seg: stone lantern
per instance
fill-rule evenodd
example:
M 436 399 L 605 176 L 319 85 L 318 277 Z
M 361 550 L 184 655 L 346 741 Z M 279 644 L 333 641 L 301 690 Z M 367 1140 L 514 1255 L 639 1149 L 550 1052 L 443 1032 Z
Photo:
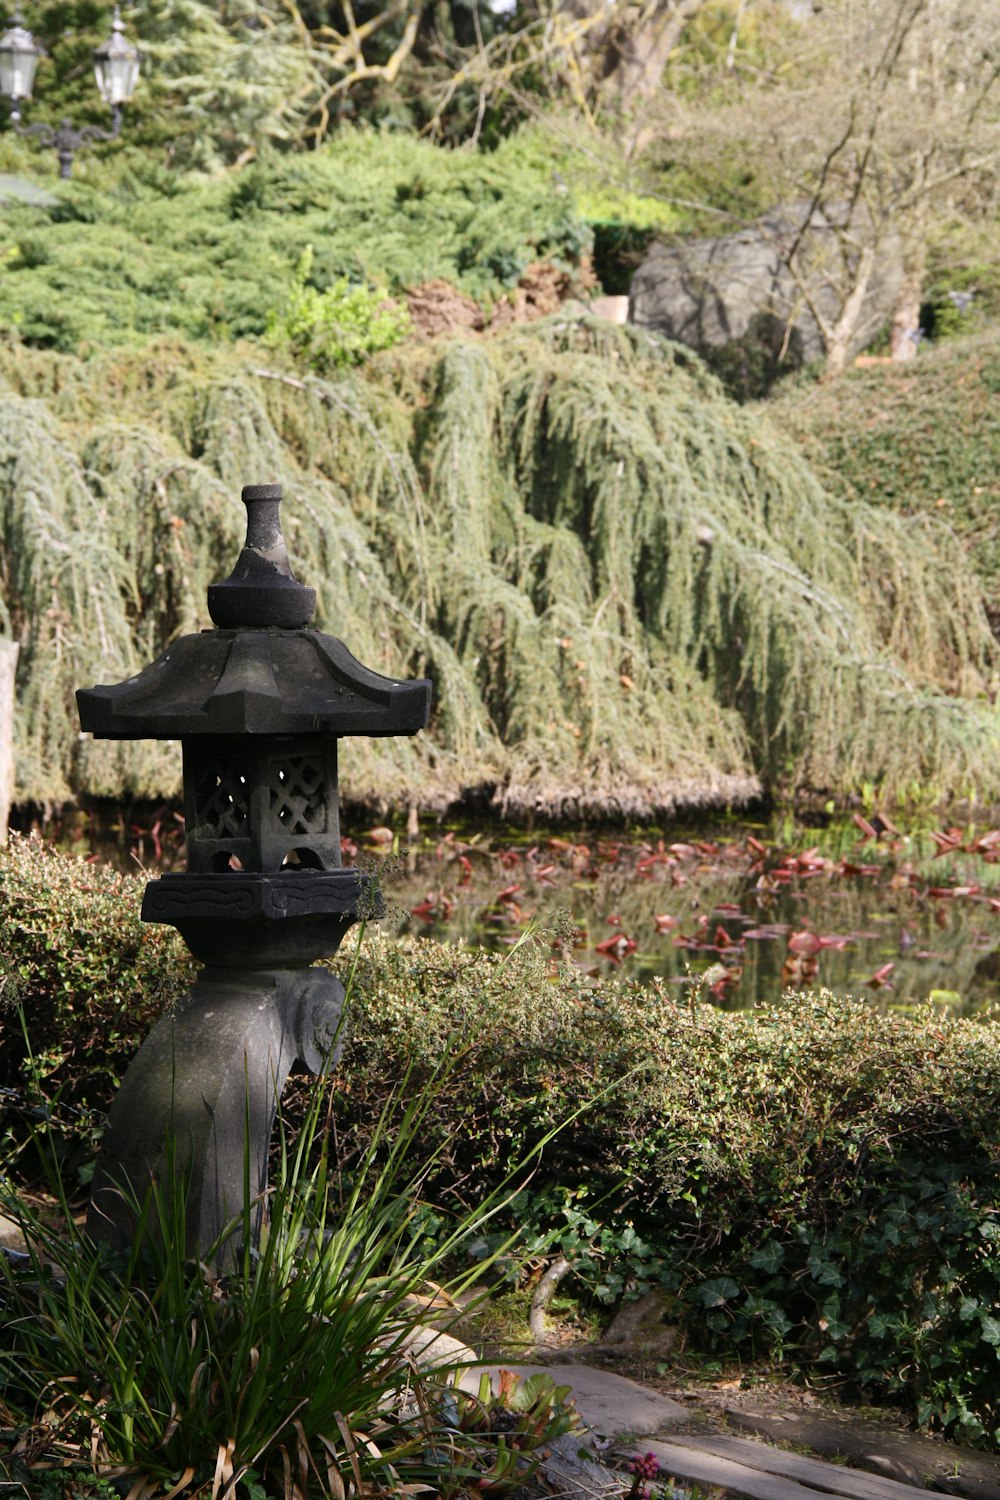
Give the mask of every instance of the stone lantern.
M 142 918 L 175 926 L 203 968 L 190 994 L 154 1028 L 126 1073 L 111 1111 L 94 1182 L 87 1231 L 119 1247 L 129 1243 L 135 1229 L 129 1203 L 174 1166 L 189 1172 L 187 1253 L 202 1255 L 244 1209 L 246 1149 L 252 1198 L 259 1202 L 266 1184 L 268 1148 L 280 1092 L 296 1062 L 316 1073 L 339 1057 L 343 986 L 315 961 L 333 955 L 352 923 L 377 909 L 372 877 L 341 865 L 336 741 L 345 736 L 412 735 L 427 724 L 431 683 L 389 679 L 361 665 L 341 641 L 308 628 L 316 592 L 294 580 L 279 525 L 280 485 L 246 486 L 247 539 L 231 577 L 208 589 L 209 613 L 217 628 L 179 638 L 151 665 L 123 683 L 78 692 L 81 727 L 100 738 L 181 740 L 188 872 L 153 879 L 145 889 Z

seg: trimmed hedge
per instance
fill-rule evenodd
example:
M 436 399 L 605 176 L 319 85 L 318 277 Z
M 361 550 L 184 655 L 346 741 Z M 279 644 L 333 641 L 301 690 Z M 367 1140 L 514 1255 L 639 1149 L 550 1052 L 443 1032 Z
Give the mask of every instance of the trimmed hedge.
M 420 1145 L 423 1153 L 443 1148 L 428 1195 L 443 1205 L 482 1193 L 552 1125 L 594 1100 L 554 1141 L 516 1205 L 517 1219 L 536 1242 L 567 1246 L 585 1270 L 602 1260 L 605 1291 L 659 1281 L 674 1292 L 691 1340 L 730 1353 L 776 1356 L 842 1373 L 859 1390 L 910 1402 L 922 1422 L 995 1446 L 1000 1385 L 1000 1117 L 1000 1033 L 992 1022 L 904 1019 L 825 992 L 783 1000 L 748 1014 L 677 1000 L 660 987 L 608 982 L 595 985 L 549 954 L 548 935 L 506 957 L 369 933 L 338 965 L 354 971 L 350 1039 L 332 1086 L 345 1166 L 406 1068 L 415 1087 L 447 1048 L 455 1052 L 455 1071 Z M 171 935 L 138 926 L 138 882 L 99 871 L 28 843 L 15 843 L 2 864 L 3 939 L 8 975 L 18 976 L 30 1034 L 40 1037 L 50 1061 L 45 1089 L 101 1105 L 155 1012 L 184 986 L 189 966 Z M 0 1063 L 8 1080 L 19 1067 L 18 1027 L 5 1015 Z
M 451 1182 L 483 1188 L 550 1126 L 604 1088 L 610 1091 L 555 1141 L 517 1210 L 525 1227 L 540 1232 L 562 1217 L 561 1247 L 590 1265 L 594 1252 L 620 1260 L 604 1284 L 643 1286 L 654 1276 L 675 1293 L 689 1336 L 704 1347 L 756 1357 L 781 1357 L 842 1374 L 857 1391 L 910 1403 L 922 1422 L 969 1440 L 997 1445 L 1000 1325 L 1000 1121 L 1000 1034 L 992 1022 L 905 1019 L 825 992 L 784 998 L 755 1012 L 731 1013 L 678 1000 L 660 987 L 610 983 L 591 989 L 569 972 L 553 982 L 543 965 L 417 944 L 375 943 L 359 964 L 352 1041 L 338 1080 L 341 1119 L 367 1120 L 404 1064 L 416 1063 L 418 1075 L 458 1036 L 464 1049 L 459 1086 L 441 1104 L 438 1120 Z
M 0 859 L 0 1087 L 27 1092 L 29 1105 L 36 1090 L 62 1102 L 60 1117 L 70 1135 L 92 1135 L 132 1054 L 165 1007 L 183 993 L 196 968 L 173 929 L 142 924 L 139 915 L 143 880 L 60 854 L 39 840 L 15 838 Z M 26 1025 L 22 1026 L 17 1006 L 22 1006 Z

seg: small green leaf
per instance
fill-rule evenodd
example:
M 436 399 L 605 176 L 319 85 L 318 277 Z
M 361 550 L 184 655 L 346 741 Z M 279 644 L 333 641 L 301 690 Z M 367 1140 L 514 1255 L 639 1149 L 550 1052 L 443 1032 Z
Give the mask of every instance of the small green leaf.
M 739 1285 L 730 1277 L 720 1277 L 705 1282 L 695 1289 L 695 1294 L 704 1307 L 711 1308 L 722 1306 L 739 1294 Z
M 785 1249 L 777 1240 L 768 1240 L 751 1254 L 748 1258 L 749 1265 L 770 1274 L 776 1273 L 785 1262 Z

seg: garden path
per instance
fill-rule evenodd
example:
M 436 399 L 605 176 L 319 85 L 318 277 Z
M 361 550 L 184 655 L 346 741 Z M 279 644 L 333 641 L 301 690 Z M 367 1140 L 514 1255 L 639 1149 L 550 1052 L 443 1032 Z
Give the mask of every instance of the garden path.
M 653 1454 L 663 1475 L 713 1488 L 711 1493 L 754 1500 L 914 1500 L 929 1493 L 958 1495 L 970 1500 L 1000 1500 L 1000 1458 L 903 1431 L 845 1410 L 803 1407 L 772 1395 L 764 1410 L 757 1390 L 757 1409 L 724 1392 L 722 1401 L 704 1401 L 705 1392 L 665 1394 L 639 1382 L 585 1364 L 504 1365 L 524 1376 L 543 1370 L 559 1384 L 571 1386 L 584 1423 L 593 1431 L 592 1462 L 573 1465 L 566 1458 L 575 1441 L 563 1439 L 547 1477 L 552 1493 L 579 1500 L 612 1493 L 607 1462 Z M 754 1437 L 734 1434 L 734 1428 L 755 1433 Z M 463 1378 L 477 1384 L 478 1371 Z

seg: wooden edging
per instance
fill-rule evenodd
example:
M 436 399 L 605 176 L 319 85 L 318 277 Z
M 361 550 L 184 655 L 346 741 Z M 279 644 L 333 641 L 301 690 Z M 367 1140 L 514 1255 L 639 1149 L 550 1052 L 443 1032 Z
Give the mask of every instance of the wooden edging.
M 715 1436 L 711 1437 L 687 1437 L 677 1442 L 649 1441 L 635 1447 L 654 1454 L 663 1472 L 673 1477 L 718 1486 L 751 1500 L 819 1500 L 819 1496 L 834 1496 L 841 1500 L 917 1500 L 929 1491 L 844 1466 L 790 1453 L 750 1439 Z

